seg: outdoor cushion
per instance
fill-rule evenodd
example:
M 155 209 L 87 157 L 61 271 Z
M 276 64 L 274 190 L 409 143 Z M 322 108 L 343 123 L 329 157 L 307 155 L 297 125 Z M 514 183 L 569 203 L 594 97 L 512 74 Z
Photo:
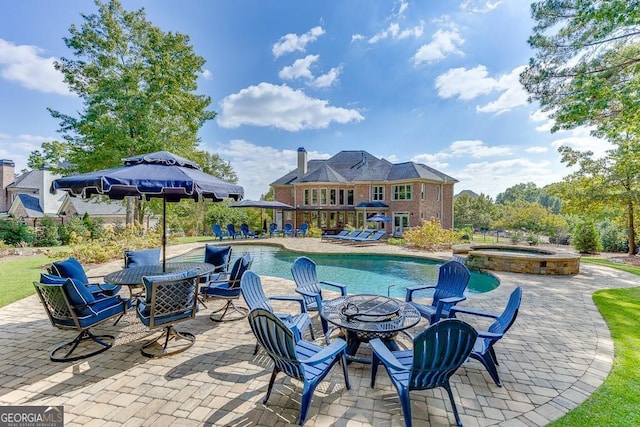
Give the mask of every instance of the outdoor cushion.
M 85 306 L 84 308 L 79 308 L 79 312 L 83 313 L 89 310 L 86 306 L 92 303 L 96 301 L 96 298 L 85 285 L 76 283 L 76 281 L 70 278 L 64 278 L 49 274 L 41 273 L 41 278 L 40 282 L 44 284 L 59 285 L 63 285 L 67 292 L 71 304 L 75 306 Z
M 128 250 L 124 251 L 125 263 L 125 268 L 129 268 L 141 266 L 154 265 L 160 265 L 160 258 L 161 248 L 151 248 L 153 249 L 133 250 Z
M 66 278 L 51 274 L 41 273 L 40 279 L 40 283 L 45 284 L 54 284 L 61 285 L 65 284 L 67 279 Z
M 87 285 L 89 281 L 84 269 L 78 260 L 70 256 L 67 260 L 54 262 L 52 265 L 52 272 L 63 278 L 72 278 L 80 284 Z
M 231 246 L 217 246 L 205 244 L 205 252 L 204 261 L 215 266 L 214 273 L 225 272 L 225 268 L 228 264 L 229 259 L 231 252 Z

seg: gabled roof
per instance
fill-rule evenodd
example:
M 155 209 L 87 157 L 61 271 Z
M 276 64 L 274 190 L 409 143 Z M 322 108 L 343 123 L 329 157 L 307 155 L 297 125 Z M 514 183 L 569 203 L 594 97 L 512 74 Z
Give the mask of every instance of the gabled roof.
M 39 198 L 28 194 L 18 194 L 12 206 L 9 212 L 11 213 L 20 205 L 22 205 L 26 211 L 27 217 L 32 218 L 36 218 L 43 217 L 44 213 L 40 205 Z
M 270 185 L 288 185 L 306 182 L 352 182 L 399 181 L 413 179 L 425 179 L 445 183 L 454 183 L 458 180 L 425 165 L 412 162 L 393 164 L 385 159 L 380 159 L 362 150 L 342 151 L 327 160 L 312 160 L 307 162 L 307 173 L 299 179 L 297 175 L 297 170 L 293 170 L 275 181 Z
M 44 170 L 32 170 L 18 176 L 15 181 L 7 186 L 7 188 L 12 188 L 26 190 L 39 190 L 42 185 L 43 179 Z

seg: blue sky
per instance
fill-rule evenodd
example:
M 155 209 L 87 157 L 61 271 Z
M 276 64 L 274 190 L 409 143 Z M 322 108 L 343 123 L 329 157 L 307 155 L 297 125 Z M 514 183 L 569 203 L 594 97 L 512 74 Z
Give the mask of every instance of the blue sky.
M 540 186 L 559 181 L 570 172 L 559 160 L 557 149 L 561 144 L 602 153 L 607 145 L 590 137 L 587 128 L 550 134 L 551 123 L 535 104 L 527 104 L 527 94 L 517 80 L 532 53 L 527 42 L 533 24 L 527 0 L 390 1 L 386 0 L 263 1 L 257 0 L 122 0 L 126 10 L 146 9 L 147 19 L 159 28 L 188 35 L 197 54 L 206 59 L 205 72 L 200 76 L 198 93 L 210 95 L 218 117 L 200 129 L 201 147 L 231 162 L 248 199 L 255 199 L 268 190 L 268 184 L 295 167 L 297 147 L 304 147 L 312 158 L 327 158 L 342 150 L 364 150 L 393 162 L 415 161 L 429 165 L 459 180 L 455 192 L 468 189 L 494 197 L 515 183 L 533 182 Z M 63 41 L 71 24 L 81 24 L 81 14 L 95 13 L 95 3 L 85 0 L 22 0 L 18 2 L 0 2 L 0 158 L 15 160 L 17 172 L 26 167 L 27 156 L 44 141 L 59 139 L 58 124 L 45 109 L 49 107 L 71 115 L 81 108 L 80 100 L 69 92 L 52 64 L 55 59 L 72 56 Z

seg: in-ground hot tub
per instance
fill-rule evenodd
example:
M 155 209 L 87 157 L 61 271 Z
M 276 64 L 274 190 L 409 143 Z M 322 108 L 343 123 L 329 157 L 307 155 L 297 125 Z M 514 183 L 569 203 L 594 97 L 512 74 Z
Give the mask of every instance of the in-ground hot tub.
M 533 274 L 566 275 L 574 275 L 579 273 L 580 261 L 580 256 L 575 254 L 531 247 L 495 244 L 497 245 L 482 245 L 460 246 L 454 247 L 454 254 L 461 255 L 467 254 L 466 265 L 470 268 Z

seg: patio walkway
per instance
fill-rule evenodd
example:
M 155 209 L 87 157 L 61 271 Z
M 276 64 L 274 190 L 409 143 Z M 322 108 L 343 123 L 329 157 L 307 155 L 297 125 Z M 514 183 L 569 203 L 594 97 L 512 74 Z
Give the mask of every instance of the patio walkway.
M 193 320 L 179 325 L 178 329 L 189 330 L 197 336 L 196 345 L 181 354 L 161 359 L 147 359 L 140 354 L 140 347 L 151 335 L 130 311 L 116 327 L 97 328 L 117 335 L 116 345 L 105 353 L 71 364 L 49 362 L 48 353 L 57 344 L 76 335 L 52 328 L 36 296 L 32 296 L 0 309 L 0 405 L 64 405 L 66 426 L 150 425 L 159 426 L 208 425 L 223 426 L 279 426 L 294 423 L 299 411 L 301 384 L 282 375 L 276 381 L 272 395 L 267 405 L 261 404 L 271 372 L 271 363 L 264 353 L 252 354 L 255 342 L 246 320 L 221 324 L 212 323 L 208 318 L 213 302 Z M 507 336 L 496 346 L 503 388 L 495 386 L 479 361 L 469 361 L 453 376 L 452 385 L 464 426 L 523 426 L 544 425 L 579 405 L 600 385 L 612 366 L 613 344 L 605 323 L 592 302 L 591 295 L 597 289 L 637 286 L 637 277 L 623 272 L 583 264 L 580 274 L 571 278 L 500 273 L 501 287 L 487 294 L 471 297 L 463 304 L 498 312 L 502 310 L 512 289 L 518 285 L 523 287 L 523 299 L 519 317 Z M 340 368 L 335 368 L 316 390 L 305 426 L 401 426 L 403 422 L 398 396 L 383 368 L 379 373 L 375 389 L 369 387 L 369 366 L 353 363 L 349 367 L 352 389 L 345 390 Z M 444 389 L 411 393 L 414 425 L 450 425 L 454 420 Z M 347 248 L 313 239 L 280 238 L 267 240 L 313 251 L 342 251 L 407 253 L 416 256 L 426 254 L 386 245 L 362 248 Z M 294 285 L 290 280 L 263 277 L 267 295 L 293 293 Z M 120 260 L 92 268 L 91 273 L 104 274 L 122 267 Z M 170 247 L 174 255 L 203 244 Z M 427 325 L 422 321 L 412 332 L 417 332 Z M 320 332 L 319 320 L 314 318 L 315 331 Z

